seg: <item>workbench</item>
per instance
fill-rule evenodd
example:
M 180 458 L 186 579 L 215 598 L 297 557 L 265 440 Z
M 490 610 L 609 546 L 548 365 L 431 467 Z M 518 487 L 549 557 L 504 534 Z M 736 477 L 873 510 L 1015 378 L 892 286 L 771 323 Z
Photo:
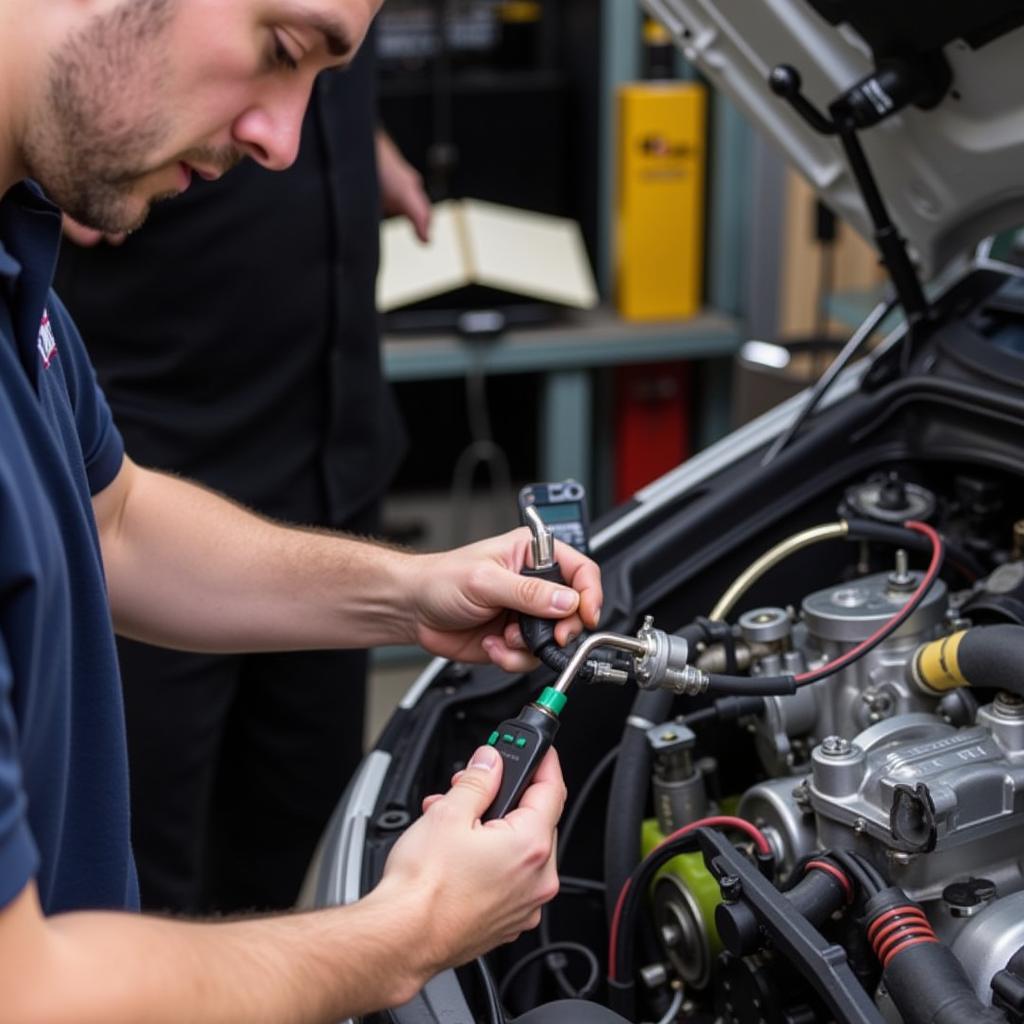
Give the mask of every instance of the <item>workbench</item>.
M 594 435 L 594 369 L 622 365 L 683 360 L 703 362 L 694 428 L 698 446 L 704 446 L 728 431 L 731 358 L 743 341 L 738 320 L 711 311 L 685 321 L 639 325 L 623 321 L 606 307 L 591 312 L 570 314 L 553 326 L 511 330 L 492 339 L 466 338 L 453 334 L 393 335 L 384 338 L 383 358 L 386 375 L 393 382 L 461 377 L 474 371 L 486 376 L 515 373 L 539 374 L 541 425 L 538 459 L 539 478 L 548 480 L 574 477 L 590 488 L 594 478 L 591 439 Z

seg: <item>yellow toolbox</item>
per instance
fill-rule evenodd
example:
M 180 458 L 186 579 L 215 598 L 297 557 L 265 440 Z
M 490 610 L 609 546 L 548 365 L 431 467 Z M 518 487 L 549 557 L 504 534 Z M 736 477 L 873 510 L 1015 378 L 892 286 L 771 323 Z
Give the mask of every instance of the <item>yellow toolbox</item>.
M 623 85 L 618 93 L 619 135 L 616 292 L 618 309 L 623 318 L 640 321 L 693 316 L 700 308 L 703 264 L 704 186 L 706 151 L 706 89 L 696 82 L 653 81 Z

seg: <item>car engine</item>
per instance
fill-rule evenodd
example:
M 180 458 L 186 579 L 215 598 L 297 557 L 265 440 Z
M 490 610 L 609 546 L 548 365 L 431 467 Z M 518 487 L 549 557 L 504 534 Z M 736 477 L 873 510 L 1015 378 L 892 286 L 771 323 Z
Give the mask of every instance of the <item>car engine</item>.
M 757 860 L 771 863 L 775 886 L 784 894 L 820 870 L 843 872 L 843 888 L 860 875 L 871 889 L 897 893 L 919 916 L 910 928 L 895 910 L 895 950 L 932 945 L 955 964 L 977 1002 L 972 1009 L 1004 1021 L 1024 1005 L 1014 957 L 1024 946 L 1024 680 L 1024 628 L 1017 602 L 1024 589 L 1024 566 L 1017 538 L 1003 548 L 951 541 L 946 551 L 947 583 L 912 569 L 906 548 L 889 549 L 890 568 L 872 572 L 880 548 L 862 539 L 858 557 L 832 585 L 805 594 L 797 606 L 757 606 L 739 613 L 731 627 L 721 625 L 748 585 L 796 551 L 835 535 L 817 527 L 775 547 L 752 567 L 752 579 L 718 602 L 689 661 L 709 679 L 729 670 L 753 681 L 838 669 L 791 692 L 764 695 L 756 714 L 736 714 L 726 703 L 752 699 L 734 696 L 714 702 L 752 738 L 759 780 L 738 792 L 724 792 L 720 776 L 733 740 L 709 750 L 699 739 L 708 710 L 645 725 L 654 819 L 643 822 L 642 856 L 649 858 L 670 838 L 709 821 L 728 831 L 736 818 L 754 826 L 767 845 Z M 881 983 L 865 946 L 860 895 L 856 912 L 836 904 L 813 925 L 838 944 L 881 1016 L 835 1016 L 800 976 L 808 965 L 781 955 L 786 943 L 766 932 L 767 911 L 754 912 L 745 939 L 731 907 L 744 902 L 727 891 L 739 881 L 714 870 L 708 848 L 669 859 L 652 878 L 649 911 L 656 947 L 650 945 L 639 973 L 652 991 L 675 986 L 686 994 L 680 1018 L 730 1021 L 965 1020 L 968 1006 L 954 999 L 945 1017 L 910 1005 L 930 971 L 910 985 Z M 850 487 L 838 513 L 882 524 L 936 516 L 941 502 L 928 489 L 889 473 Z M 897 628 L 884 631 L 915 592 L 919 600 Z

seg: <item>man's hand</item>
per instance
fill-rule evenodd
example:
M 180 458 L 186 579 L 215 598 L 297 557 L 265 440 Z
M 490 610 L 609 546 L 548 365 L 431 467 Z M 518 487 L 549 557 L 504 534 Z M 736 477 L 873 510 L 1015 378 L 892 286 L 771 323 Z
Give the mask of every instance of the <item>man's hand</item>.
M 403 215 L 408 218 L 421 242 L 426 243 L 429 239 L 432 210 L 431 202 L 424 189 L 421 175 L 409 164 L 384 130 L 378 129 L 375 136 L 379 187 L 383 212 L 388 216 Z
M 105 240 L 110 245 L 120 245 L 126 237 L 125 233 L 111 234 L 106 234 L 96 229 L 90 228 L 73 219 L 68 214 L 63 214 L 63 234 L 71 241 L 80 247 L 92 247 Z
M 557 641 L 564 645 L 586 628 L 597 627 L 603 597 L 598 565 L 566 544 L 555 542 L 555 557 L 569 586 L 561 586 L 519 574 L 526 561 L 531 535 L 525 527 L 449 552 L 420 556 L 409 586 L 418 643 L 433 653 L 459 661 L 491 660 L 508 671 L 525 671 L 537 664 L 523 643 L 514 612 L 524 612 L 538 617 L 563 619 L 554 630 Z
M 389 893 L 417 909 L 414 919 L 416 952 L 428 977 L 444 967 L 461 964 L 537 926 L 541 906 L 555 896 L 559 888 L 555 860 L 555 827 L 563 809 L 566 792 L 556 752 L 549 749 L 518 806 L 504 818 L 484 823 L 479 819 L 494 800 L 501 782 L 502 760 L 492 746 L 478 748 L 465 771 L 458 774 L 449 793 L 424 800 L 425 813 L 398 841 L 388 857 L 382 882 L 369 899 Z
M 496 797 L 503 764 L 493 747 L 479 749 L 447 794 L 426 800 L 425 814 L 395 843 L 380 883 L 369 895 L 350 905 L 313 912 L 202 924 L 132 914 L 84 911 L 43 916 L 34 881 L 0 910 L 0 990 L 3 994 L 2 1020 L 28 1024 L 172 1024 L 185 1020 L 203 1024 L 243 1020 L 257 1024 L 311 1024 L 354 1017 L 407 1002 L 437 971 L 466 961 L 538 924 L 540 907 L 557 893 L 554 830 L 564 805 L 565 787 L 554 750 L 549 751 L 519 806 L 503 819 L 482 823 L 480 817 Z

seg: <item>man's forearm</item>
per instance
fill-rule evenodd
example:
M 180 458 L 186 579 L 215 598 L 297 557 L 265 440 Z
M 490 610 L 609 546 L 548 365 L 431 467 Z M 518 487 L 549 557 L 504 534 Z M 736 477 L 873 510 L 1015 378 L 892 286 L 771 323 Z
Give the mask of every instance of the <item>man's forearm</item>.
M 196 1024 L 306 1024 L 324 1024 L 407 1001 L 431 974 L 408 941 L 409 927 L 396 905 L 370 897 L 350 907 L 256 920 L 211 924 L 196 924 L 136 915 L 86 912 L 37 919 L 35 955 L 26 958 L 31 975 L 7 980 L 3 1016 L 24 1024 L 128 1024 L 190 1021 Z
M 409 570 L 416 556 L 322 531 L 287 528 L 266 520 L 199 486 L 125 463 L 124 476 L 97 498 L 97 512 L 115 627 L 126 636 L 165 646 L 214 651 L 240 651 L 363 646 L 414 641 L 405 602 Z

